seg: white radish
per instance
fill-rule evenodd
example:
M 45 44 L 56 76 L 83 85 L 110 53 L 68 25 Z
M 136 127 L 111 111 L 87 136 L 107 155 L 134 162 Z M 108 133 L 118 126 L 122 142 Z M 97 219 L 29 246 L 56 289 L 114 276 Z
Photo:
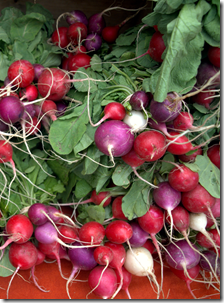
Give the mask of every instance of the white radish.
M 133 133 L 142 131 L 145 129 L 146 129 L 148 122 L 148 118 L 146 118 L 144 114 L 140 111 L 135 111 L 133 110 L 126 114 L 123 120 L 123 122 L 130 126 L 131 129 Z

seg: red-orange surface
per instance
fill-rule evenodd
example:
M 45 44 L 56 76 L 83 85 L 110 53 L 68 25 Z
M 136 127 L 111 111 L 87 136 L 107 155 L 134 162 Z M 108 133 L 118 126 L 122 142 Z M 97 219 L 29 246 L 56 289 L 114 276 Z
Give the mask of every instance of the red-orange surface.
M 19 272 L 23 277 L 16 275 L 13 280 L 9 292 L 8 299 L 68 299 L 66 291 L 66 280 L 60 277 L 60 274 L 56 263 L 42 263 L 36 267 L 35 272 L 39 285 L 50 291 L 48 292 L 42 292 L 35 286 L 30 277 L 30 271 L 28 270 Z M 185 283 L 177 277 L 166 267 L 164 267 L 164 277 L 163 290 L 165 299 L 193 299 Z M 133 276 L 129 289 L 132 299 L 156 299 L 156 295 L 149 281 L 146 277 L 139 277 Z M 90 291 L 87 280 L 88 278 L 88 272 L 81 271 L 77 278 L 83 281 L 74 281 L 69 287 L 69 292 L 72 299 L 86 299 L 86 296 Z M 220 294 L 212 287 L 207 288 L 206 284 L 193 282 L 191 284 L 191 288 L 198 299 L 207 296 L 206 299 L 220 299 Z M 4 278 L 0 277 L 0 299 L 6 299 L 6 291 L 11 277 Z M 69 277 L 72 267 L 70 262 L 66 260 L 62 260 L 62 269 L 64 276 Z M 155 273 L 160 284 L 160 268 L 159 264 L 155 262 Z M 124 290 L 121 290 L 115 299 L 128 299 L 128 298 Z M 101 299 L 92 293 L 88 297 L 88 299 Z M 198 279 L 202 279 L 200 276 Z

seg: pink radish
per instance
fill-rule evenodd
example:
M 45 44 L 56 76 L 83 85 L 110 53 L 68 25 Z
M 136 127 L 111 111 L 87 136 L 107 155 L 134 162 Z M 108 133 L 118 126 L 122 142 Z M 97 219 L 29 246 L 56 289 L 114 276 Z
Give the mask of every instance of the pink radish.
M 143 246 L 149 237 L 149 234 L 141 228 L 137 221 L 131 221 L 130 224 L 132 228 L 133 233 L 131 239 L 130 237 L 129 242 L 131 246 L 132 247 L 139 247 Z
M 108 119 L 115 120 L 123 120 L 126 114 L 126 112 L 125 108 L 121 103 L 117 102 L 111 102 L 105 106 L 104 111 L 104 115 L 102 119 L 95 124 L 94 125 L 94 126 L 98 126 L 99 125 L 104 121 Z
M 34 72 L 34 68 L 32 64 L 29 61 L 21 59 L 21 60 L 14 61 L 9 67 L 8 70 L 8 77 L 10 81 L 17 85 L 21 88 L 23 88 L 29 85 L 33 82 L 35 74 Z
M 55 102 L 51 100 L 46 100 L 46 99 L 41 103 L 41 107 L 43 112 L 44 113 L 49 117 L 50 117 L 52 121 L 58 120 L 57 119 L 56 114 L 57 110 L 57 106 Z
M 99 222 L 92 221 L 85 223 L 79 230 L 79 238 L 83 245 L 84 244 L 90 244 L 94 245 L 101 244 L 104 238 L 105 234 L 105 229 Z
M 3 249 L 13 242 L 17 242 L 18 244 L 22 244 L 28 241 L 31 237 L 33 233 L 33 226 L 30 220 L 25 215 L 21 214 L 18 214 L 14 215 L 7 221 L 6 226 L 6 233 L 9 237 L 8 238 L 5 242 L 0 248 L 1 249 Z

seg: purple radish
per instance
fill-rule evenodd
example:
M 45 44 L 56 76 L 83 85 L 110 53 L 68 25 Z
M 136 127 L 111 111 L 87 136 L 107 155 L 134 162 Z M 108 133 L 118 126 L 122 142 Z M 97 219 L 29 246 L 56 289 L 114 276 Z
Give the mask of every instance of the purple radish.
M 34 80 L 32 81 L 37 82 L 38 82 L 38 80 L 42 72 L 45 68 L 43 65 L 36 63 L 34 65 L 33 63 L 34 71 Z
M 13 124 L 19 121 L 21 118 L 24 112 L 24 105 L 20 100 L 19 98 L 12 96 L 6 96 L 8 97 L 3 97 L 0 101 L 0 117 L 1 119 L 4 123 Z
M 129 240 L 129 244 L 130 242 L 131 247 L 139 247 L 143 246 L 149 237 L 149 234 L 141 228 L 137 221 L 132 221 L 131 223 L 130 221 L 131 228 L 132 226 L 133 233 L 132 237 Z
M 202 255 L 200 261 L 200 265 L 202 269 L 206 271 L 211 272 L 211 266 L 213 270 L 213 272 L 214 270 L 218 277 L 220 277 L 220 258 L 217 256 L 215 252 L 207 250 L 206 250 L 202 252 Z
M 30 220 L 33 224 L 38 226 L 43 224 L 47 222 L 48 220 L 48 219 L 45 214 L 46 212 L 47 214 L 47 206 L 41 203 L 36 203 L 32 205 L 31 205 L 28 210 L 28 216 Z
M 151 118 L 149 118 L 148 121 L 148 125 L 153 129 L 158 130 L 162 132 L 163 132 L 164 135 L 169 136 L 169 132 L 168 134 L 166 123 L 162 122 L 157 122 Z
M 102 43 L 102 39 L 100 35 L 95 33 L 92 33 L 88 34 L 86 38 L 85 37 L 85 41 L 84 44 L 88 52 L 89 51 L 96 51 L 101 48 Z
M 70 12 L 69 13 L 66 17 L 66 21 L 69 25 L 73 24 L 77 22 L 79 22 L 84 23 L 88 28 L 88 20 L 84 12 L 80 10 L 74 10 Z
M 131 97 L 129 101 L 130 105 L 131 105 L 133 110 L 141 110 L 147 108 L 149 104 L 149 98 L 148 94 L 143 91 L 136 91 Z

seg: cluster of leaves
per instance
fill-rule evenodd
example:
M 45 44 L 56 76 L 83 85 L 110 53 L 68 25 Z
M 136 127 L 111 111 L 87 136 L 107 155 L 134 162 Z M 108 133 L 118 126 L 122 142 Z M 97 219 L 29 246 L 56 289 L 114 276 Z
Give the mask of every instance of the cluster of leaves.
M 42 6 L 38 4 L 33 4 L 29 2 L 26 2 L 26 12 L 22 14 L 21 10 L 11 7 L 6 7 L 1 11 L 0 24 L 0 80 L 4 81 L 7 75 L 7 71 L 10 64 L 16 60 L 23 59 L 30 61 L 32 64 L 37 63 L 44 65 L 45 67 L 60 66 L 62 50 L 59 47 L 50 45 L 47 41 L 53 32 L 53 26 L 55 22 L 51 13 Z

